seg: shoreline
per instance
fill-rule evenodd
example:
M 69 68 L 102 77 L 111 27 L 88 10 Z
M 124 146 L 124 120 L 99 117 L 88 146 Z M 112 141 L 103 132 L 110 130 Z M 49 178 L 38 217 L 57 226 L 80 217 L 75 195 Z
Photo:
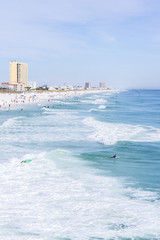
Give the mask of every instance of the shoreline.
M 49 101 L 55 99 L 63 99 L 72 98 L 76 96 L 78 96 L 95 93 L 105 92 L 109 92 L 116 91 L 115 89 L 94 89 L 96 90 L 90 89 L 92 90 L 78 90 L 58 91 L 45 91 L 37 92 L 39 91 L 27 92 L 29 91 L 18 93 L 12 93 L 6 92 L 0 93 L 0 110 L 13 110 L 12 107 L 29 104 L 41 105 L 44 101 Z

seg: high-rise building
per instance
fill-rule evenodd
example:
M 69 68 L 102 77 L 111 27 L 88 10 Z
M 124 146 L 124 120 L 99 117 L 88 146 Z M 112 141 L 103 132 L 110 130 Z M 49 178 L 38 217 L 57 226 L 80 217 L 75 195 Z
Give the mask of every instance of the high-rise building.
M 100 82 L 99 87 L 102 88 L 106 88 L 106 83 L 104 82 Z
M 91 83 L 90 82 L 86 82 L 85 84 L 85 88 L 91 88 Z
M 24 83 L 26 88 L 28 85 L 28 64 L 24 63 L 16 62 L 17 61 L 14 61 L 10 62 L 10 83 Z

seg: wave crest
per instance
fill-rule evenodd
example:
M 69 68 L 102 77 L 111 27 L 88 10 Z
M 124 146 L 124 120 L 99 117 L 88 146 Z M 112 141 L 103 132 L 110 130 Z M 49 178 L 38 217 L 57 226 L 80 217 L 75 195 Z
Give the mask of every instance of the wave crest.
M 149 126 L 134 125 L 118 123 L 113 123 L 101 122 L 89 117 L 84 120 L 83 123 L 88 126 L 94 130 L 94 133 L 93 133 L 89 136 L 91 139 L 104 144 L 105 145 L 111 145 L 115 144 L 120 141 L 149 142 L 153 142 L 160 141 L 160 129 Z

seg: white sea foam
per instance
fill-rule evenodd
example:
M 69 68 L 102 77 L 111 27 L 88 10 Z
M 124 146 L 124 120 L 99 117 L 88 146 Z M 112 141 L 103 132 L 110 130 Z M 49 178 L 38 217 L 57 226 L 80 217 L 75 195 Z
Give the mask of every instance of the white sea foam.
M 100 99 L 97 99 L 92 103 L 97 104 L 103 104 L 107 102 L 107 100 L 102 98 L 98 98 Z
M 107 107 L 105 105 L 101 105 L 97 108 L 101 109 L 105 109 Z
M 99 108 L 99 106 L 96 110 L 96 108 L 91 108 L 93 109 L 88 110 L 88 112 L 100 112 L 104 111 L 104 108 Z M 109 109 L 108 111 L 110 111 Z
M 18 121 L 24 117 L 20 116 L 18 117 L 10 118 L 5 121 L 5 123 L 4 121 L 0 127 L 1 129 L 8 128 L 12 127 L 18 123 L 16 122 L 20 122 Z
M 89 112 L 100 111 L 97 109 L 93 108 L 89 110 L 87 111 Z
M 36 142 L 43 143 L 44 146 L 45 142 L 68 141 L 73 141 L 75 142 L 80 140 L 84 140 L 86 135 L 86 130 L 79 120 L 79 117 L 76 111 L 64 110 L 52 109 L 48 109 L 43 112 L 43 118 L 42 115 L 32 118 L 28 117 L 24 117 L 22 122 L 22 117 L 18 117 L 12 118 L 3 123 L 3 124 L 0 128 L 0 139 L 1 139 L 8 144 L 13 142 L 13 133 L 14 135 L 14 143 L 28 144 Z M 5 136 L 3 135 L 5 130 Z
M 98 98 L 95 100 L 96 99 L 82 100 L 79 102 L 87 104 L 92 104 L 96 105 L 103 104 L 107 103 L 107 100 L 102 98 Z
M 9 162 L 4 163 L 0 165 L 1 172 L 0 177 L 0 231 L 2 236 L 7 240 L 26 240 L 30 239 L 34 240 L 61 239 L 65 238 L 77 240 L 88 240 L 92 238 L 97 239 L 101 238 L 106 239 L 135 238 L 154 239 L 160 239 L 160 230 L 158 227 L 160 224 L 160 204 L 155 193 L 147 192 L 129 187 L 125 187 L 125 181 L 119 178 L 100 176 L 98 172 L 86 166 L 78 159 L 72 156 L 70 152 L 60 149 L 48 153 L 30 154 L 24 156 L 20 159 L 13 159 Z M 32 159 L 32 162 L 25 164 L 19 163 L 26 158 Z
M 116 143 L 119 141 L 132 141 L 147 142 L 151 142 L 160 141 L 160 130 L 159 128 L 155 128 L 151 126 L 132 125 L 128 124 L 115 123 L 111 123 L 96 121 L 95 119 L 88 117 L 82 122 L 86 125 L 89 126 L 91 131 L 90 137 L 91 139 L 104 144 L 107 145 L 111 145 Z

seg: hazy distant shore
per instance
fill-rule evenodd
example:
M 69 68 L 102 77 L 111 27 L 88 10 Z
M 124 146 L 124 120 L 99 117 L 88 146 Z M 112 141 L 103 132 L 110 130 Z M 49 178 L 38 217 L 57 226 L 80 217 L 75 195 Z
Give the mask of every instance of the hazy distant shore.
M 79 90 L 59 91 L 32 91 L 28 92 L 18 93 L 1 92 L 0 95 L 0 110 L 12 110 L 17 105 L 31 104 L 41 105 L 42 103 L 46 101 L 51 101 L 49 100 L 53 99 L 72 98 L 73 97 L 82 95 L 87 94 L 104 92 L 109 91 L 113 91 L 113 89 L 93 89 L 89 90 Z

